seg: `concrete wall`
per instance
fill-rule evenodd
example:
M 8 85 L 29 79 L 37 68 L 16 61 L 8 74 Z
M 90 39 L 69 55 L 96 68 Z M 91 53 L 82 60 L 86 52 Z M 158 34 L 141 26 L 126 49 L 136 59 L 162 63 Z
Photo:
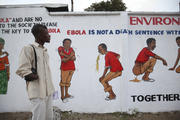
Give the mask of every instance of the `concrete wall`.
M 48 48 L 48 52 L 50 56 L 50 64 L 53 77 L 53 81 L 56 91 L 53 104 L 63 110 L 71 110 L 74 112 L 96 112 L 100 113 L 115 112 L 131 112 L 133 111 L 150 112 L 169 111 L 180 110 L 180 86 L 180 75 L 172 71 L 168 71 L 169 67 L 173 66 L 176 59 L 178 46 L 176 44 L 175 38 L 180 35 L 179 27 L 180 23 L 179 13 L 133 13 L 129 12 L 85 13 L 48 13 L 45 8 L 29 8 L 0 8 L 0 37 L 3 37 L 6 41 L 5 50 L 9 52 L 9 57 L 11 72 L 7 95 L 0 95 L 0 112 L 29 111 L 31 107 L 31 105 L 28 99 L 25 86 L 25 81 L 16 75 L 15 72 L 18 66 L 18 56 L 23 46 L 33 42 L 34 38 L 30 32 L 33 23 L 47 23 L 51 37 L 51 43 L 44 45 Z M 113 51 L 118 53 L 121 55 L 120 60 L 124 68 L 124 70 L 121 77 L 114 79 L 110 82 L 117 96 L 116 100 L 110 101 L 105 101 L 104 98 L 108 95 L 104 93 L 102 85 L 99 82 L 99 77 L 102 75 L 104 67 L 104 56 L 100 56 L 99 66 L 100 68 L 99 72 L 96 71 L 96 59 L 99 54 L 96 47 L 101 43 L 106 43 L 109 51 Z M 137 55 L 142 48 L 146 46 L 146 38 L 153 37 L 156 39 L 157 47 L 154 52 L 166 59 L 168 63 L 168 67 L 163 66 L 161 61 L 157 61 L 154 71 L 151 75 L 156 81 L 151 83 L 142 81 L 138 83 L 130 82 L 135 77 L 132 72 L 132 68 Z M 68 38 L 72 39 L 72 46 L 75 50 L 77 59 L 75 63 L 76 69 L 72 79 L 72 84 L 70 88 L 70 93 L 76 97 L 67 103 L 62 103 L 60 99 L 60 92 L 59 88 L 60 76 L 60 58 L 58 54 L 57 48 L 61 45 L 64 38 Z M 163 31 L 163 34 L 154 34 L 148 35 L 147 30 L 154 31 Z M 177 34 L 167 34 L 167 30 L 178 30 Z M 161 23 L 156 23 L 156 19 L 152 17 L 159 17 L 158 20 L 162 19 Z M 178 23 L 172 22 L 169 25 L 170 19 L 174 19 L 178 20 Z M 146 31 L 146 34 L 138 34 L 143 31 Z M 29 17 L 29 21 L 25 21 L 25 20 Z M 76 33 L 72 32 L 77 29 Z M 140 75 L 137 79 L 141 79 Z

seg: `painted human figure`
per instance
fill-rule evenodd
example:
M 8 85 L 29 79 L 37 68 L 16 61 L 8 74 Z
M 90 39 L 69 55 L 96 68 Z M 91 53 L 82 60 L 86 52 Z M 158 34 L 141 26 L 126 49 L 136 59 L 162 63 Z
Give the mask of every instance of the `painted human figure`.
M 167 64 L 166 60 L 152 52 L 155 49 L 156 45 L 156 40 L 153 38 L 148 38 L 146 42 L 147 43 L 147 47 L 145 47 L 141 50 L 136 59 L 135 64 L 133 68 L 133 71 L 134 75 L 139 76 L 137 75 L 144 74 L 142 78 L 142 80 L 147 81 L 154 81 L 154 80 L 149 78 L 150 73 L 154 72 L 153 71 L 153 69 L 156 63 L 157 59 L 162 61 L 164 63 L 162 64 L 167 66 Z
M 180 73 L 180 64 L 176 69 L 176 65 L 177 66 L 180 59 L 180 36 L 176 38 L 176 42 L 179 48 L 178 49 L 178 53 L 177 58 L 173 67 L 171 68 L 168 69 L 170 70 L 174 70 L 178 73 Z
M 7 93 L 8 83 L 10 76 L 10 70 L 9 66 L 8 53 L 6 52 L 1 51 L 4 49 L 5 41 L 3 38 L 0 38 L 0 94 L 5 94 Z
M 112 100 L 116 98 L 116 95 L 113 90 L 111 84 L 110 86 L 108 82 L 115 78 L 116 78 L 122 75 L 122 72 L 123 68 L 119 60 L 120 56 L 120 55 L 114 52 L 108 51 L 107 52 L 107 48 L 106 44 L 103 43 L 99 45 L 98 48 L 99 53 L 102 53 L 100 54 L 105 55 L 105 67 L 103 75 L 99 78 L 100 83 L 103 85 L 104 89 L 104 91 L 109 93 L 109 96 L 104 99 L 107 100 Z M 107 71 L 110 69 L 110 72 Z
M 67 38 L 63 40 L 63 46 L 60 46 L 58 49 L 59 54 L 61 58 L 61 68 L 60 66 L 61 72 L 61 80 L 60 85 L 59 83 L 61 90 L 60 88 L 61 92 L 61 99 L 64 103 L 68 102 L 68 98 L 73 98 L 73 96 L 69 94 L 69 92 L 68 91 L 71 84 L 71 80 L 74 72 L 75 70 L 75 66 L 74 61 L 76 60 L 75 53 L 72 47 L 71 46 L 72 41 L 68 38 Z

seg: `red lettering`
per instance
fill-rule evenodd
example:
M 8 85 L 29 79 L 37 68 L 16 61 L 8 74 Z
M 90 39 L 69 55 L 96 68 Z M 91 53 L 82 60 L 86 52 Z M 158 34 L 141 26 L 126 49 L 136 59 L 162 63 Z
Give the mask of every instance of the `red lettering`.
M 48 31 L 48 33 L 60 33 L 60 29 L 58 28 L 59 29 L 53 28 L 49 28 Z
M 149 21 L 145 18 L 147 17 L 143 17 L 144 20 L 147 25 L 151 25 L 150 24 L 152 20 L 152 16 L 149 20 Z
M 177 21 L 175 18 L 172 18 L 172 24 L 173 26 L 175 22 L 177 25 L 180 25 L 180 19 L 179 17 Z
M 58 27 L 57 32 L 58 33 L 60 33 L 60 29 Z
M 130 17 L 130 25 L 137 25 L 136 18 L 138 17 Z
M 68 30 L 67 33 L 67 35 L 86 35 L 86 31 L 84 30 L 80 31 L 82 30 Z
M 130 25 L 175 25 L 173 24 L 177 25 L 180 25 L 180 17 L 175 18 L 177 17 L 134 17 L 130 16 L 129 20 L 130 18 Z
M 156 17 L 156 21 L 155 25 L 159 25 L 158 24 L 162 25 L 162 18 L 160 17 Z
M 85 29 L 84 31 L 83 29 L 82 35 L 86 35 Z
M 9 22 L 9 19 L 7 18 L 0 18 L 0 22 L 5 23 L 5 22 Z
M 137 24 L 139 22 L 142 26 L 143 24 L 143 20 L 141 16 L 141 21 L 137 16 Z
M 70 30 L 68 30 L 67 33 L 67 35 L 70 35 Z
M 167 17 L 163 19 L 163 23 L 166 25 L 172 24 L 171 23 L 171 19 L 168 17 Z M 168 21 L 169 21 L 169 22 L 168 23 Z

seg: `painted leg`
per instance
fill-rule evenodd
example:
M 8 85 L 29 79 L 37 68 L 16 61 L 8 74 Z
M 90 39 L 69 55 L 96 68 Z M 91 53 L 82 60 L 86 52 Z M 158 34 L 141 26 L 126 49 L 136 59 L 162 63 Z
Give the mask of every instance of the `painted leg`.
M 144 76 L 141 78 L 144 80 L 149 80 L 149 78 L 150 72 L 145 72 Z
M 180 73 L 180 67 L 179 65 L 176 69 L 176 73 Z
M 63 100 L 65 98 L 64 93 L 64 86 L 61 86 L 61 99 Z

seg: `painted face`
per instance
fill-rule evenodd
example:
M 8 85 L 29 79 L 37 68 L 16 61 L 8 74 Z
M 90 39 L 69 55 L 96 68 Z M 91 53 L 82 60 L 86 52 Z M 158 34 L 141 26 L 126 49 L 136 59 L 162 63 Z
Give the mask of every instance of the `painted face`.
M 176 42 L 178 46 L 179 48 L 180 46 L 180 39 L 177 39 Z
M 43 29 L 41 32 L 39 37 L 40 41 L 44 42 L 45 44 L 45 42 L 49 43 L 50 41 L 50 36 L 47 29 Z
M 104 55 L 104 49 L 100 46 L 98 46 L 98 52 L 103 55 Z
M 63 45 L 65 48 L 69 49 L 71 46 L 71 42 L 68 40 L 66 40 Z
M 1 51 L 4 47 L 4 44 L 0 44 L 0 49 Z
M 150 46 L 151 50 L 154 50 L 156 47 L 156 41 L 152 41 L 149 46 Z

